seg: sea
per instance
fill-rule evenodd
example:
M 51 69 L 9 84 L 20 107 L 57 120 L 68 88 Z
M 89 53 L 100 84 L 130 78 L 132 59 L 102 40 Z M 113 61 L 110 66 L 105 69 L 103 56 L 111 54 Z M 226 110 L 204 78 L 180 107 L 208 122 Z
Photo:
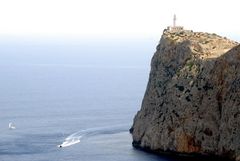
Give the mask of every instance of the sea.
M 23 39 L 18 38 L 16 39 L 1 39 L 0 44 L 0 121 L 0 161 L 158 161 L 171 160 L 168 158 L 158 156 L 135 149 L 131 146 L 132 138 L 129 132 L 135 114 L 140 109 L 147 83 L 150 69 L 150 62 L 158 41 L 149 39 L 105 40 L 55 40 L 43 39 L 39 40 Z M 77 138 L 80 142 L 62 148 L 58 147 L 72 137 Z M 15 128 L 9 126 L 10 122 Z

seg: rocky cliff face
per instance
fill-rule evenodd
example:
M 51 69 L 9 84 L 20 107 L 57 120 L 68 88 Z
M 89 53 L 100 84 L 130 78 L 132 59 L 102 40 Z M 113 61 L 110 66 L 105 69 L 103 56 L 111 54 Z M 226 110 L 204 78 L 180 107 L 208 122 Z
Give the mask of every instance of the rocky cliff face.
M 133 138 L 133 146 L 138 147 L 156 152 L 171 152 L 181 154 L 194 154 L 224 156 L 236 160 L 240 161 L 240 63 L 240 44 L 221 37 L 215 34 L 199 33 L 188 31 L 175 32 L 164 31 L 156 52 L 152 59 L 149 80 L 141 109 L 136 115 L 131 130 Z

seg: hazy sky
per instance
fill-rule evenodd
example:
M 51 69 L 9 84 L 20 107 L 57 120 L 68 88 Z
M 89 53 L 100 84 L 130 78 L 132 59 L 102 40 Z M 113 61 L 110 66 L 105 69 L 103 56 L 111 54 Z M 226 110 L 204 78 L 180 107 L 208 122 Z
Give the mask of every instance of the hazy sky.
M 96 36 L 117 37 L 150 37 L 154 36 L 159 37 L 165 27 L 172 24 L 173 14 L 176 13 L 178 19 L 176 24 L 182 25 L 187 29 L 191 29 L 195 31 L 205 31 L 228 35 L 235 35 L 239 36 L 240 27 L 239 14 L 240 16 L 239 4 L 240 4 L 239 0 L 0 0 L 0 35 L 12 35 L 43 36 L 82 36 L 87 37 Z

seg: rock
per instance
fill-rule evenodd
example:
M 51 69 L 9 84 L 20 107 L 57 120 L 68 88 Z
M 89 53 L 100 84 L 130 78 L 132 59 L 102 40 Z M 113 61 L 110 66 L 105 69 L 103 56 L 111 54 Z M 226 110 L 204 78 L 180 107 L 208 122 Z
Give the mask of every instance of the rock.
M 147 87 L 142 104 L 141 110 L 136 114 L 131 131 L 133 139 L 133 146 L 159 153 L 166 152 L 188 155 L 198 154 L 203 155 L 226 157 L 240 161 L 240 63 L 240 45 L 236 42 L 221 37 L 215 34 L 185 31 L 177 32 L 172 32 L 165 30 L 162 36 L 156 52 L 153 57 L 151 63 L 151 70 Z

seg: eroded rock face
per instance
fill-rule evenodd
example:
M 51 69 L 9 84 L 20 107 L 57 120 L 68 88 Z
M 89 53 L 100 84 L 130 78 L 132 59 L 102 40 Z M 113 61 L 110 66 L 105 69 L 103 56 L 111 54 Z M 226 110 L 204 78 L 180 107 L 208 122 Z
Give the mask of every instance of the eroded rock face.
M 201 33 L 186 31 L 175 33 L 168 31 L 164 31 L 156 52 L 152 59 L 149 80 L 141 109 L 135 116 L 133 125 L 131 130 L 133 138 L 133 146 L 158 152 L 164 152 L 164 151 L 188 154 L 195 154 L 225 156 L 240 161 L 240 44 L 221 37 L 215 34 Z

